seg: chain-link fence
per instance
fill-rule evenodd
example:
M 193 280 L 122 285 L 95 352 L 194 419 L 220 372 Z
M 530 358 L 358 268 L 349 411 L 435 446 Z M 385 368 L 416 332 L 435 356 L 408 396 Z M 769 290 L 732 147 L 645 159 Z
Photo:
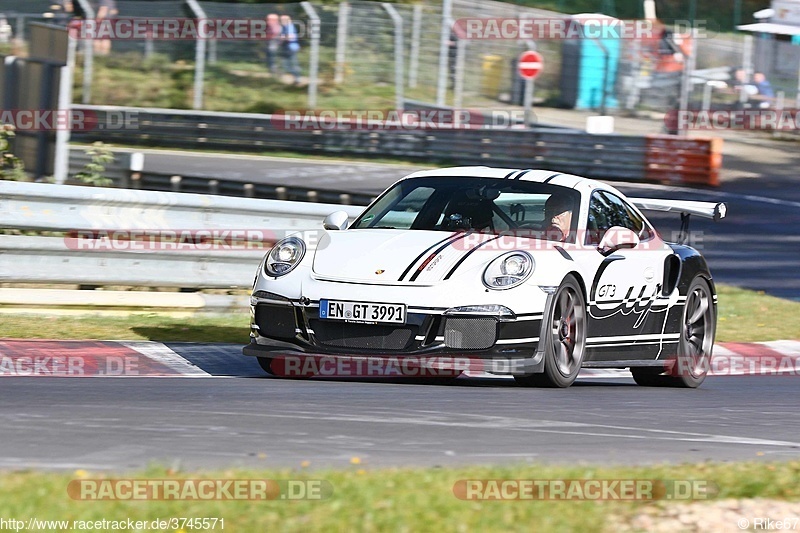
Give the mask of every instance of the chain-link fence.
M 399 97 L 429 104 L 462 107 L 521 106 L 524 84 L 517 73 L 516 61 L 522 51 L 534 47 L 543 57 L 544 67 L 535 82 L 535 104 L 624 112 L 647 110 L 666 112 L 676 106 L 687 77 L 690 106 L 729 106 L 742 100 L 733 88 L 732 75 L 741 66 L 748 75 L 762 71 L 772 83 L 776 94 L 796 97 L 800 48 L 794 42 L 760 36 L 748 42 L 744 34 L 701 35 L 687 48 L 677 35 L 670 44 L 659 39 L 601 42 L 591 39 L 541 39 L 536 42 L 514 39 L 469 39 L 460 35 L 454 22 L 465 19 L 559 19 L 568 15 L 488 0 L 456 0 L 446 3 L 431 0 L 416 4 L 383 4 L 378 2 L 255 4 L 194 1 L 206 18 L 267 21 L 289 16 L 297 29 L 299 50 L 290 54 L 263 38 L 207 39 L 199 49 L 198 39 L 115 38 L 104 48 L 83 40 L 79 49 L 75 99 L 87 103 L 183 108 L 196 107 L 225 111 L 272 112 L 282 109 L 395 109 Z M 48 0 L 3 0 L 0 10 L 0 52 L 19 53 L 11 44 L 25 42 L 27 22 L 45 19 L 66 24 L 64 9 Z M 199 16 L 192 0 L 116 0 L 118 18 L 192 19 Z M 81 87 L 84 64 L 94 70 L 87 74 L 91 91 Z M 83 62 L 87 45 L 96 50 L 93 64 Z M 686 58 L 693 52 L 694 71 L 688 76 Z M 315 20 L 319 21 L 319 34 L 313 34 Z M 452 5 L 449 13 L 442 13 L 443 5 Z

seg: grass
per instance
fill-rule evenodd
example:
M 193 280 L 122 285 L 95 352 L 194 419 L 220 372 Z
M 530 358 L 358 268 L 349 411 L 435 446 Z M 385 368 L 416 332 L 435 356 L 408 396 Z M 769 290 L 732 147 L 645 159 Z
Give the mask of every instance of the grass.
M 717 340 L 725 342 L 755 342 L 787 339 L 792 340 L 800 339 L 800 302 L 782 299 L 767 295 L 762 291 L 753 291 L 725 285 L 717 285 L 719 298 L 718 309 Z
M 703 480 L 720 490 L 714 498 L 768 498 L 792 501 L 800 501 L 800 461 L 781 463 L 752 462 L 729 464 L 720 463 L 623 467 L 523 465 L 489 467 L 374 469 L 357 463 L 346 470 L 235 470 L 176 473 L 156 466 L 140 473 L 112 476 L 81 471 L 70 473 L 12 472 L 0 475 L 0 516 L 60 520 L 150 520 L 170 517 L 223 518 L 226 531 L 483 531 L 614 531 L 648 508 L 672 505 L 672 502 L 570 501 L 466 501 L 454 497 L 453 486 L 460 479 L 496 479 Z M 66 487 L 71 480 L 83 478 L 98 479 L 113 477 L 143 479 L 187 478 L 224 479 L 321 480 L 331 483 L 332 495 L 324 500 L 276 501 L 74 501 L 67 495 Z
M 11 314 L 0 315 L 0 338 L 82 339 L 87 340 L 147 340 L 160 341 L 225 342 L 246 344 L 249 340 L 249 317 L 246 310 L 239 314 L 211 315 L 193 315 L 189 318 L 174 315 L 139 312 L 125 316 L 95 314 L 70 315 L 54 313 L 45 317 L 43 323 L 41 315 Z M 46 327 L 33 329 L 30 326 L 32 318 L 47 325 Z
M 93 104 L 188 109 L 192 108 L 194 76 L 194 63 L 181 60 L 172 61 L 158 53 L 148 60 L 136 52 L 124 52 L 95 58 L 91 99 Z M 271 76 L 263 63 L 221 62 L 207 66 L 204 81 L 204 110 L 236 112 L 270 113 L 280 110 L 305 110 L 308 106 L 308 93 L 306 85 L 294 86 Z M 346 110 L 359 109 L 382 110 L 387 111 L 395 108 L 395 87 L 391 78 L 385 81 L 375 79 L 358 81 L 337 85 L 327 73 L 333 71 L 332 63 L 324 63 L 324 56 L 318 88 L 317 108 Z M 74 101 L 80 102 L 82 98 L 83 63 L 79 60 L 74 77 Z M 420 90 L 407 93 L 409 98 L 420 97 L 431 98 Z
M 244 309 L 240 314 L 232 313 L 217 316 L 196 314 L 188 318 L 161 314 L 140 312 L 126 316 L 102 315 L 63 315 L 56 313 L 46 318 L 47 327 L 30 329 L 32 315 L 4 313 L 0 325 L 0 338 L 99 339 L 212 342 L 248 343 L 248 311 Z M 752 342 L 787 339 L 800 339 L 800 302 L 780 299 L 758 292 L 719 284 L 717 288 L 719 296 L 717 341 L 728 342 Z M 37 315 L 34 320 L 41 323 L 42 315 Z

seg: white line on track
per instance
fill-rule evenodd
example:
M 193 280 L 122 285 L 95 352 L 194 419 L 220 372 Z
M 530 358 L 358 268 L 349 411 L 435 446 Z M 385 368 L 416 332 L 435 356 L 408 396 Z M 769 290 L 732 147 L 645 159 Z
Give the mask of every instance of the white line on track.
M 137 342 L 126 342 L 124 341 L 119 344 L 136 351 L 144 356 L 157 362 L 175 371 L 183 377 L 211 377 L 211 375 L 195 365 L 166 346 L 160 343 L 147 341 Z

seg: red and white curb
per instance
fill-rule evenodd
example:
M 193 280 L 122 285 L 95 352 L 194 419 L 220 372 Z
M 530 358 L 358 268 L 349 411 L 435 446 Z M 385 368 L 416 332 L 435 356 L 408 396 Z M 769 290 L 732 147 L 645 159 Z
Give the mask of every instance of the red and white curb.
M 34 376 L 55 377 L 194 377 L 249 376 L 263 374 L 251 358 L 241 354 L 241 346 L 230 344 L 226 345 L 178 343 L 184 348 L 177 351 L 160 342 L 142 341 L 69 341 L 26 339 L 0 339 L 0 377 L 30 377 Z M 800 341 L 783 340 L 757 343 L 719 343 L 715 345 L 709 373 L 713 376 L 778 375 L 800 376 Z M 630 371 L 613 369 L 583 369 L 580 378 L 609 378 L 630 377 Z M 508 377 L 479 372 L 464 372 L 465 377 L 508 379 Z
M 0 376 L 97 377 L 207 377 L 211 375 L 161 343 L 152 342 L 104 341 L 71 341 L 2 339 L 0 343 Z

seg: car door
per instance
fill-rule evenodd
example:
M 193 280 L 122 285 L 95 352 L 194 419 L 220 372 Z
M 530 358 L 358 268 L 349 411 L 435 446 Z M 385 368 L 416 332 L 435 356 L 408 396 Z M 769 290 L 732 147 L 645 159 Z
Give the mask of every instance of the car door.
M 596 248 L 610 228 L 617 226 L 629 229 L 636 233 L 640 241 L 635 247 L 616 250 L 607 256 L 599 258 L 600 262 L 588 291 L 587 305 L 588 323 L 587 347 L 593 360 L 654 359 L 663 347 L 662 332 L 666 314 L 658 305 L 654 305 L 661 295 L 665 257 L 670 253 L 668 248 L 644 219 L 622 197 L 607 191 L 595 190 L 590 198 L 585 245 Z

